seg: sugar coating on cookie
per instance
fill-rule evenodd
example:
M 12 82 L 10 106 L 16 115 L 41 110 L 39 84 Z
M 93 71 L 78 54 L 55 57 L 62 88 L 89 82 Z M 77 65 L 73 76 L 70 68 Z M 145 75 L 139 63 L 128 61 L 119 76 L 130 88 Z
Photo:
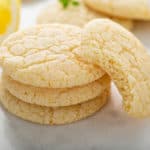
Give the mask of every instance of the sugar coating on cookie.
M 87 63 L 81 60 L 74 52 L 75 49 L 80 49 L 81 37 L 81 29 L 75 26 L 60 24 L 52 24 L 48 25 L 41 25 L 29 28 L 15 33 L 9 36 L 2 44 L 0 48 L 0 62 L 2 66 L 5 73 L 13 79 L 22 83 L 38 87 L 59 88 L 70 87 L 82 85 L 87 84 L 94 81 L 98 79 L 104 75 L 104 71 L 100 69 L 96 66 Z
M 115 17 L 120 17 L 130 19 L 146 20 L 150 20 L 150 1 L 148 0 L 84 0 L 85 3 L 91 8 L 97 11 L 102 12 Z
M 37 18 L 37 22 L 38 24 L 57 23 L 62 23 L 76 25 L 82 27 L 87 23 L 92 20 L 98 18 L 108 18 L 112 19 L 117 22 L 124 26 L 125 27 L 129 29 L 132 29 L 133 27 L 133 21 L 126 19 L 121 19 L 113 18 L 103 14 L 104 13 L 99 13 L 91 9 L 84 4 L 82 0 L 79 1 L 79 5 L 75 6 L 70 4 L 67 8 L 64 8 L 58 0 L 56 1 L 52 1 L 47 7 L 42 10 Z
M 52 125 L 57 124 L 57 125 L 62 124 L 70 123 L 75 121 L 83 119 L 93 114 L 99 110 L 105 104 L 106 104 L 109 93 L 109 90 L 104 91 L 101 95 L 101 96 L 98 97 L 85 103 L 80 104 L 72 106 L 64 107 L 56 107 L 56 108 L 40 106 L 32 104 L 26 103 L 17 98 L 12 95 L 6 90 L 1 86 L 0 89 L 0 101 L 5 108 L 10 112 L 15 115 L 25 120 L 26 120 L 37 123 L 44 124 Z
M 137 41 L 135 36 L 117 24 L 109 20 L 105 19 L 98 19 L 91 22 L 85 26 L 82 37 L 82 49 L 80 52 L 76 51 L 76 53 L 85 59 L 85 61 L 98 65 L 109 74 L 113 81 L 114 81 L 123 97 L 123 104 L 124 108 L 130 115 L 139 117 L 150 116 L 150 60 L 150 56 L 138 39 Z
M 88 84 L 81 86 L 78 87 L 57 89 L 49 88 L 39 88 L 22 84 L 11 79 L 10 77 L 3 75 L 2 78 L 3 79 L 2 81 L 5 88 L 13 95 L 27 103 L 35 104 L 43 106 L 55 107 L 62 106 L 68 106 L 77 104 L 85 102 L 98 96 L 102 94 L 101 93 L 107 88 L 108 90 L 110 86 L 110 79 L 108 75 L 105 75 L 101 78 L 100 79 Z

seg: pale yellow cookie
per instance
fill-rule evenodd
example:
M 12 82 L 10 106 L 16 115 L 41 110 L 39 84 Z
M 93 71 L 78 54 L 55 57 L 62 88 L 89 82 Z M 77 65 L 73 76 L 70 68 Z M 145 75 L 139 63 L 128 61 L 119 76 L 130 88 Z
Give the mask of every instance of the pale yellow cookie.
M 69 25 L 59 24 L 52 24 L 48 25 L 41 25 L 29 28 L 18 32 L 13 34 L 3 42 L 0 48 L 0 61 L 2 66 L 5 73 L 13 79 L 22 83 L 38 87 L 58 88 L 62 88 L 78 86 L 82 85 L 87 84 L 98 79 L 104 75 L 104 71 L 100 69 L 96 66 L 87 63 L 81 60 L 74 53 L 74 49 L 80 49 L 81 37 L 81 32 L 82 30 L 78 27 Z
M 63 23 L 75 25 L 82 27 L 87 23 L 92 20 L 98 18 L 108 18 L 112 19 L 117 22 L 124 26 L 125 27 L 129 29 L 132 29 L 133 27 L 133 21 L 126 19 L 121 19 L 113 18 L 103 14 L 104 13 L 98 13 L 93 10 L 89 9 L 82 1 L 83 0 L 80 0 L 78 5 L 76 6 L 75 6 L 71 4 L 66 8 L 63 7 L 61 3 L 57 1 L 50 2 L 50 3 L 47 7 L 42 10 L 37 18 L 37 23 L 41 24 L 54 23 Z
M 98 65 L 106 71 L 110 76 L 117 86 L 119 90 L 123 97 L 123 102 L 124 108 L 130 115 L 139 117 L 150 116 L 150 56 L 141 43 L 135 36 L 117 24 L 109 20 L 105 19 L 98 19 L 91 22 L 85 26 L 82 37 L 82 49 L 78 52 L 77 50 L 78 55 L 82 56 L 85 60 L 94 64 Z
M 112 16 L 117 17 L 129 19 L 147 20 L 150 20 L 150 0 L 84 0 L 87 5 L 91 8 L 92 8 L 97 11 L 105 13 Z
M 85 102 L 98 96 L 101 95 L 101 94 L 105 89 L 110 87 L 110 79 L 108 75 L 106 75 L 100 79 L 86 85 L 80 86 L 81 87 L 67 88 L 58 89 L 46 88 L 39 88 L 22 84 L 11 79 L 10 77 L 6 76 L 3 75 L 3 81 L 2 79 L 3 84 L 8 91 L 13 95 L 27 103 L 35 104 L 43 106 L 57 107 L 58 106 L 68 106 L 77 104 Z
M 59 107 L 55 108 L 49 107 L 40 106 L 32 104 L 26 103 L 18 99 L 12 95 L 6 90 L 1 86 L 0 89 L 0 100 L 3 105 L 8 111 L 17 116 L 23 119 L 33 122 L 43 124 L 47 124 L 51 125 L 56 124 L 63 124 L 70 123 L 75 121 L 80 120 L 89 116 L 93 114 L 101 108 L 107 101 L 108 96 L 109 94 L 108 90 L 106 90 L 98 97 L 85 103 L 80 104 L 72 106 L 63 107 Z

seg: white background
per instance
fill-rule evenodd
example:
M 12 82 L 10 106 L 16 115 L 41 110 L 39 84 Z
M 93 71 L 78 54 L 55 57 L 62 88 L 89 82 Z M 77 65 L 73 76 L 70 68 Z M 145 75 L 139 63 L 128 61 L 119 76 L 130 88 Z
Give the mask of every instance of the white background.
M 109 102 L 106 107 L 97 113 L 93 116 L 86 119 L 69 125 L 59 126 L 43 126 L 24 121 L 8 113 L 2 108 L 0 110 L 0 150 L 150 150 L 150 119 L 139 119 L 131 118 L 126 114 L 123 111 L 121 107 L 121 97 L 113 85 L 111 96 Z M 35 24 L 35 19 L 40 9 L 47 4 L 47 0 L 34 0 L 34 2 L 29 5 L 27 3 L 23 5 L 21 19 L 21 24 L 20 28 L 24 28 Z M 137 23 L 133 31 L 144 44 L 147 48 L 150 48 L 150 23 L 143 22 L 141 23 Z

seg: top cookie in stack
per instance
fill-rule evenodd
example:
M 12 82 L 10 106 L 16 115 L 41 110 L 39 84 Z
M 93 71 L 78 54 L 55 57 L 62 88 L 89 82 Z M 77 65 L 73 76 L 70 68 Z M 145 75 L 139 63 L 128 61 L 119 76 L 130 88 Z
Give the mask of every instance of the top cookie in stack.
M 56 23 L 61 23 L 77 25 L 78 26 L 83 27 L 85 24 L 94 19 L 101 18 L 108 18 L 113 20 L 122 25 L 128 29 L 132 29 L 133 27 L 133 21 L 132 21 L 128 19 L 121 19 L 117 17 L 112 17 L 101 12 L 98 12 L 93 9 L 89 8 L 87 4 L 86 6 L 83 1 L 84 0 L 76 0 L 76 5 L 71 4 L 71 0 L 64 1 L 64 4 L 62 1 L 56 0 L 57 1 L 52 1 L 48 6 L 41 11 L 37 19 L 37 23 L 39 24 Z
M 68 88 L 76 86 L 80 86 L 89 83 L 98 79 L 104 75 L 104 71 L 100 69 L 96 66 L 88 64 L 80 59 L 74 52 L 76 49 L 80 49 L 81 39 L 81 34 L 82 30 L 78 27 L 67 25 L 52 24 L 50 25 L 41 25 L 21 31 L 15 34 L 11 35 L 8 39 L 3 42 L 1 49 L 1 64 L 2 62 L 4 72 L 8 75 L 13 79 L 21 83 L 37 87 L 54 88 Z
M 2 44 L 0 49 L 1 51 L 0 58 L 1 64 L 3 68 L 3 72 L 0 95 L 2 104 L 11 112 L 24 119 L 44 124 L 61 124 L 68 123 L 79 120 L 92 114 L 98 110 L 107 102 L 107 98 L 109 94 L 110 83 L 110 79 L 103 70 L 96 66 L 85 62 L 73 52 L 81 48 L 81 36 L 82 30 L 78 27 L 69 25 L 57 24 L 51 24 L 49 25 L 41 25 L 26 29 L 13 34 L 6 40 Z

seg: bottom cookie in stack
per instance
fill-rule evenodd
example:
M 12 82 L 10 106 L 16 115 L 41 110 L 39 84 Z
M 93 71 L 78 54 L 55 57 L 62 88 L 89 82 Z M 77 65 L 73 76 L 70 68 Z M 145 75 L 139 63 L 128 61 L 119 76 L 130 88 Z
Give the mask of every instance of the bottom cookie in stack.
M 50 124 L 48 125 L 58 124 L 56 125 L 70 123 L 75 121 L 80 120 L 89 116 L 96 112 L 106 104 L 108 96 L 109 96 L 109 86 L 105 87 L 105 88 L 101 93 L 100 95 L 86 102 L 79 104 L 70 106 L 58 107 L 50 107 L 42 106 L 34 104 L 27 103 L 19 99 L 11 94 L 10 93 L 9 91 L 5 89 L 5 85 L 3 85 L 2 79 L 0 82 L 0 99 L 2 104 L 8 111 L 17 116 L 23 119 L 33 122 L 43 124 Z

